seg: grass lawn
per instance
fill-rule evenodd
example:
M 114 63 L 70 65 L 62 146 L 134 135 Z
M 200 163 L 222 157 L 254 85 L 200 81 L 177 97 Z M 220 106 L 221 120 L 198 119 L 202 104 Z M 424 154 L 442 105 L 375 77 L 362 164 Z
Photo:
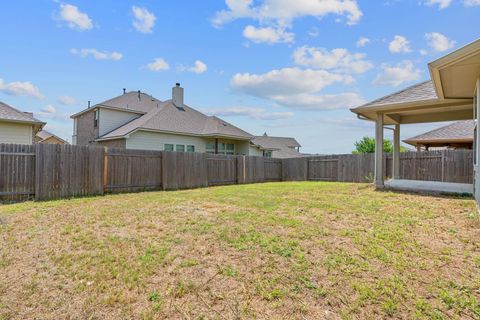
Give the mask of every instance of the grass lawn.
M 425 319 L 480 319 L 480 224 L 473 199 L 437 197 L 375 191 L 368 185 L 356 184 L 301 182 L 231 186 L 171 192 L 154 192 L 36 203 L 32 202 L 0 206 L 0 319 L 200 319 L 298 319 L 416 318 Z

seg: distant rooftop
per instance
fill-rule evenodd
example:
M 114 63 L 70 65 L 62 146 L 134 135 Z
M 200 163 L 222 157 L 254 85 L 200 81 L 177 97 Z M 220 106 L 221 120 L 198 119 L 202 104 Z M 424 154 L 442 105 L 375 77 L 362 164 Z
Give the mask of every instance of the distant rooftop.
M 0 120 L 19 122 L 31 123 L 38 124 L 43 124 L 43 122 L 35 118 L 34 118 L 32 113 L 23 112 L 12 107 L 2 102 L 0 102 Z
M 474 134 L 474 120 L 466 120 L 462 121 L 458 121 L 453 123 L 422 134 L 416 136 L 408 139 L 404 140 L 404 142 L 412 145 L 416 145 L 418 143 L 423 143 L 430 142 L 428 143 L 453 142 L 473 142 Z

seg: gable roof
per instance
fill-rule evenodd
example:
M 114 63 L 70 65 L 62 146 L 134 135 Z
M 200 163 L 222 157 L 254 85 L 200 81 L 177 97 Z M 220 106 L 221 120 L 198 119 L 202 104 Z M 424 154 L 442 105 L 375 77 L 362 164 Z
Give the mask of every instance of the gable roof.
M 45 130 L 40 130 L 36 135 L 37 137 L 41 139 L 41 141 L 46 140 L 52 137 L 53 137 L 68 144 L 68 142 L 54 134 L 50 132 Z
M 171 100 L 167 100 L 140 117 L 102 136 L 98 140 L 105 140 L 122 138 L 131 133 L 138 130 L 156 131 L 180 134 L 204 136 L 218 136 L 249 140 L 253 137 L 251 134 L 223 120 L 213 116 L 208 116 L 188 106 L 184 105 L 183 109 L 178 108 L 173 104 Z
M 416 84 L 400 91 L 394 93 L 375 100 L 358 107 L 359 108 L 373 107 L 380 106 L 396 104 L 402 104 L 404 103 L 421 101 L 438 100 L 438 96 L 437 95 L 432 81 L 429 80 L 424 82 Z
M 158 108 L 163 102 L 148 94 L 140 92 L 132 91 L 102 102 L 97 104 L 90 108 L 85 109 L 71 116 L 71 118 L 74 118 L 97 107 L 127 111 L 142 114 L 144 114 L 155 108 Z
M 264 135 L 262 136 L 256 136 L 252 139 L 252 143 L 259 146 L 264 149 L 282 149 L 280 148 L 285 147 L 292 148 L 301 147 L 301 145 L 294 139 L 296 138 L 286 137 L 276 137 Z
M 30 123 L 40 125 L 46 124 L 45 123 L 33 117 L 33 114 L 29 113 L 23 112 L 8 105 L 2 102 L 0 102 L 0 120 L 7 121 L 15 122 Z
M 412 145 L 417 145 L 415 144 L 424 142 L 435 143 L 462 142 L 473 142 L 474 134 L 474 120 L 466 120 L 464 121 L 458 121 L 453 123 L 433 130 L 416 136 L 408 139 L 404 140 L 404 142 Z
M 274 155 L 277 158 L 286 158 L 303 157 L 304 155 L 299 152 L 294 148 L 301 147 L 301 146 L 294 138 L 288 137 L 278 137 L 268 136 L 265 134 L 262 136 L 255 136 L 251 142 L 256 146 L 264 150 L 271 150 L 275 152 Z

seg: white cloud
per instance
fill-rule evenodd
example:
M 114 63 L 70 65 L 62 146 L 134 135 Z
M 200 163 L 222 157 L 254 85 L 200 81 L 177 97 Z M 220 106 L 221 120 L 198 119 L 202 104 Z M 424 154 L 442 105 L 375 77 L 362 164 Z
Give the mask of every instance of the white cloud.
M 338 71 L 351 72 L 359 74 L 367 71 L 374 67 L 371 62 L 364 60 L 365 56 L 366 55 L 358 53 L 352 54 L 346 49 L 340 48 L 329 51 L 323 48 L 317 48 L 304 46 L 297 49 L 293 54 L 294 62 L 298 65 L 310 67 L 318 69 L 332 69 Z
M 453 0 L 426 0 L 425 3 L 427 5 L 431 6 L 438 5 L 438 7 L 440 10 L 449 7 L 452 1 Z
M 39 89 L 30 82 L 26 81 L 27 82 L 13 82 L 7 83 L 2 79 L 0 79 L 0 92 L 8 95 L 17 96 L 25 96 L 32 97 L 38 99 L 43 99 L 44 95 L 40 91 Z
M 406 60 L 393 66 L 385 64 L 381 65 L 382 71 L 373 82 L 375 85 L 396 86 L 402 85 L 402 84 L 418 80 L 421 78 L 421 71 L 415 68 L 413 62 L 409 60 Z
M 275 70 L 262 74 L 239 73 L 234 76 L 231 81 L 231 85 L 234 90 L 258 97 L 265 98 L 273 98 L 277 96 L 286 96 L 304 93 L 312 93 L 320 91 L 325 87 L 334 83 L 350 83 L 355 80 L 350 76 L 331 73 L 325 70 L 316 70 L 308 69 L 304 70 L 297 68 L 285 68 L 283 69 Z
M 370 43 L 372 41 L 368 38 L 364 37 L 360 37 L 356 44 L 357 47 L 364 47 Z
M 389 51 L 393 53 L 408 53 L 412 51 L 410 47 L 410 45 L 409 40 L 405 37 L 404 36 L 396 35 L 389 45 Z
M 279 28 L 269 27 L 257 28 L 249 24 L 243 31 L 243 36 L 249 40 L 255 43 L 266 43 L 270 44 L 281 43 L 290 43 L 294 41 L 294 34 L 290 32 L 285 31 L 285 28 Z
M 189 68 L 189 71 L 197 74 L 201 74 L 207 71 L 208 68 L 206 64 L 203 62 L 199 60 L 197 60 L 196 59 L 195 64 L 193 67 Z
M 132 12 L 134 16 L 134 18 L 133 25 L 136 30 L 142 33 L 151 33 L 153 32 L 153 28 L 155 24 L 156 18 L 154 14 L 146 9 L 142 7 L 132 6 Z
M 263 108 L 259 108 L 243 106 L 239 106 L 237 107 L 231 107 L 219 109 L 207 109 L 201 110 L 209 115 L 213 115 L 221 117 L 236 116 L 240 116 L 247 117 L 254 120 L 277 120 L 286 119 L 290 118 L 294 116 L 294 112 L 270 112 Z
M 170 69 L 170 67 L 168 63 L 162 58 L 155 58 L 153 63 L 148 64 L 148 68 L 152 71 L 165 71 Z
M 69 28 L 81 31 L 89 30 L 93 28 L 93 23 L 89 16 L 85 13 L 80 11 L 76 6 L 69 4 L 60 4 L 60 8 L 59 19 L 66 22 Z
M 65 96 L 61 96 L 58 98 L 58 102 L 64 105 L 75 105 L 77 102 L 75 98 L 70 96 L 64 95 Z
M 433 33 L 428 33 L 424 35 L 427 40 L 428 45 L 434 50 L 438 52 L 443 52 L 448 50 L 454 47 L 455 45 L 455 41 L 451 40 L 450 40 L 444 35 L 440 33 L 436 32 L 431 32 Z
M 56 109 L 53 105 L 50 104 L 46 106 L 41 110 L 44 113 L 51 114 L 56 113 L 57 110 Z
M 249 18 L 263 22 L 274 22 L 280 25 L 289 25 L 294 19 L 306 16 L 311 16 L 319 18 L 329 14 L 333 14 L 341 16 L 347 16 L 347 24 L 355 24 L 359 21 L 363 14 L 358 5 L 356 0 L 325 0 L 321 1 L 303 0 L 289 1 L 291 0 L 266 0 L 260 1 L 246 0 L 225 0 L 228 9 L 217 12 L 212 22 L 215 26 L 219 26 L 237 19 L 244 18 Z
M 364 104 L 366 101 L 358 93 L 346 92 L 345 93 L 335 94 L 325 94 L 321 95 L 311 94 L 302 94 L 276 97 L 275 101 L 279 104 L 286 107 L 307 110 L 330 110 L 352 108 Z
M 473 6 L 480 6 L 480 0 L 464 0 L 464 5 L 468 7 Z
M 424 49 L 422 49 L 419 51 L 420 55 L 424 56 L 428 55 L 428 51 Z
M 112 60 L 116 61 L 120 60 L 124 57 L 121 53 L 114 51 L 111 52 L 107 51 L 100 51 L 96 49 L 92 48 L 84 49 L 76 49 L 74 48 L 70 50 L 70 52 L 75 55 L 79 55 L 80 57 L 85 58 L 91 56 L 95 59 L 98 60 Z
M 333 73 L 323 70 L 314 70 L 310 69 L 304 70 L 297 68 L 286 68 L 278 70 L 273 70 L 264 74 L 236 74 L 231 81 L 231 85 L 234 90 L 253 96 L 265 99 L 271 99 L 279 105 L 294 109 L 315 110 L 327 110 L 343 108 L 355 106 L 365 102 L 357 93 L 345 93 L 330 95 L 324 95 L 318 94 L 322 89 L 329 85 L 336 83 L 342 83 L 347 84 L 353 81 L 352 76 Z

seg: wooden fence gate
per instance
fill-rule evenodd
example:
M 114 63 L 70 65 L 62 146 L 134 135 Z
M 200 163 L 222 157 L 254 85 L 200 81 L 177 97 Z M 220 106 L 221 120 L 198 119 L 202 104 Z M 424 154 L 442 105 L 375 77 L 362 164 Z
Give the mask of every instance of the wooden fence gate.
M 317 181 L 338 181 L 338 174 L 339 158 L 326 158 L 318 159 L 314 158 L 308 160 L 308 180 Z

